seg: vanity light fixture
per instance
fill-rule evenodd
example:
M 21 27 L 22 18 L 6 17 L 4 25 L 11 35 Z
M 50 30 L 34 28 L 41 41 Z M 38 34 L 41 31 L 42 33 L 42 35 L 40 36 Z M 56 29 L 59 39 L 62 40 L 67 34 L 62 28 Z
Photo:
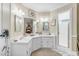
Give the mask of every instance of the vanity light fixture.
M 18 13 L 22 15 L 23 16 L 26 14 L 20 9 Z
M 48 22 L 48 18 L 42 18 L 44 17 L 40 18 L 40 21 L 43 22 Z

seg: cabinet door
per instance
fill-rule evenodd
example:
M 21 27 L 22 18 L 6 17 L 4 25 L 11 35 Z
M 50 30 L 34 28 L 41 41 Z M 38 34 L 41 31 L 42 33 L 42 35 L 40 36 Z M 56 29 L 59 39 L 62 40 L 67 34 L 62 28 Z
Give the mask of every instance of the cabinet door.
M 26 48 L 27 46 L 26 45 L 18 44 L 12 44 L 11 49 L 11 55 L 14 56 L 27 56 L 28 54 L 28 50 Z
M 42 37 L 42 48 L 47 48 L 48 46 L 48 39 L 49 41 L 48 37 Z
M 55 37 L 54 36 L 52 37 L 42 37 L 42 48 L 55 48 Z
M 32 40 L 32 51 L 36 50 L 37 48 L 37 40 L 38 39 L 34 38 Z
M 32 48 L 33 51 L 38 49 L 41 48 L 41 37 L 36 37 L 35 39 L 34 37 L 32 42 L 33 48 L 32 46 L 33 50 Z
M 48 46 L 47 44 L 48 48 L 53 48 L 53 38 L 49 37 L 48 42 Z
M 37 43 L 38 43 L 37 47 L 38 49 L 41 48 L 41 37 L 38 37 Z

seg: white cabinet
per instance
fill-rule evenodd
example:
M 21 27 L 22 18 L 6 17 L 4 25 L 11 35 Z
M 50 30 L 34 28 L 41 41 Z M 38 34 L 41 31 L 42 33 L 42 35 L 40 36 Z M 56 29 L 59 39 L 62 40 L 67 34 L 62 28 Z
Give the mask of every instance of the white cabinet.
M 32 49 L 32 40 L 28 43 L 27 47 L 28 45 L 28 49 L 27 52 L 28 50 L 28 55 L 31 55 Z
M 47 48 L 48 46 L 47 47 L 48 43 L 49 38 L 47 37 L 42 37 L 42 48 Z
M 36 37 L 32 39 L 32 51 L 34 51 L 40 48 L 41 48 L 41 37 Z
M 52 37 L 42 37 L 42 48 L 55 48 L 55 37 L 54 36 Z
M 28 55 L 27 48 L 26 49 L 26 44 L 12 44 L 12 48 L 10 49 L 12 49 L 11 54 L 13 56 L 24 56 Z
M 48 42 L 47 45 L 48 43 L 48 48 L 55 48 L 55 36 L 51 37 L 50 36 Z
M 32 42 L 28 42 L 30 43 L 11 43 L 11 56 L 29 56 L 31 53 L 31 47 L 32 43 L 31 45 Z
M 29 37 L 31 39 L 28 41 L 28 39 L 22 42 L 21 40 L 19 43 L 18 42 L 15 42 L 15 43 L 11 43 L 11 56 L 30 56 L 33 51 L 37 50 L 37 49 L 40 49 L 40 48 L 51 48 L 52 49 L 52 48 L 55 48 L 55 36 L 39 36 L 39 37 L 33 37 L 33 38 Z M 27 41 L 25 42 L 25 41 Z M 28 42 L 26 43 L 26 42 Z

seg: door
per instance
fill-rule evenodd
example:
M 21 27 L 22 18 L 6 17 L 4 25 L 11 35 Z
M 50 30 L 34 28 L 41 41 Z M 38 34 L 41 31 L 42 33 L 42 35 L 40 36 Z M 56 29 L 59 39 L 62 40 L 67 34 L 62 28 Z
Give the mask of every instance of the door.
M 69 36 L 69 22 L 65 20 L 63 21 L 59 21 L 59 45 L 63 46 L 64 47 L 68 48 L 68 44 Z
M 59 32 L 58 37 L 59 35 L 58 47 L 59 49 L 65 52 L 66 50 L 68 52 L 70 48 L 71 44 L 70 45 L 71 41 L 70 42 L 71 38 L 71 33 L 72 35 L 71 28 L 71 9 L 66 11 L 62 13 L 59 13 L 58 16 L 58 21 L 59 31 L 58 29 Z
M 54 47 L 54 42 L 55 44 L 54 37 L 49 37 L 48 42 L 48 48 L 49 48 L 53 49 Z

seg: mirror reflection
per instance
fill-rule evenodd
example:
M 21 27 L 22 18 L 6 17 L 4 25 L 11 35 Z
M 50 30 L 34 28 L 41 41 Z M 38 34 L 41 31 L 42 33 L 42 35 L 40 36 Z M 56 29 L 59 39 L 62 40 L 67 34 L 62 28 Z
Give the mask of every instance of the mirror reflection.
M 15 21 L 14 19 L 15 23 L 14 26 L 15 24 L 15 32 L 21 32 L 22 26 L 22 18 L 18 16 L 15 15 Z

